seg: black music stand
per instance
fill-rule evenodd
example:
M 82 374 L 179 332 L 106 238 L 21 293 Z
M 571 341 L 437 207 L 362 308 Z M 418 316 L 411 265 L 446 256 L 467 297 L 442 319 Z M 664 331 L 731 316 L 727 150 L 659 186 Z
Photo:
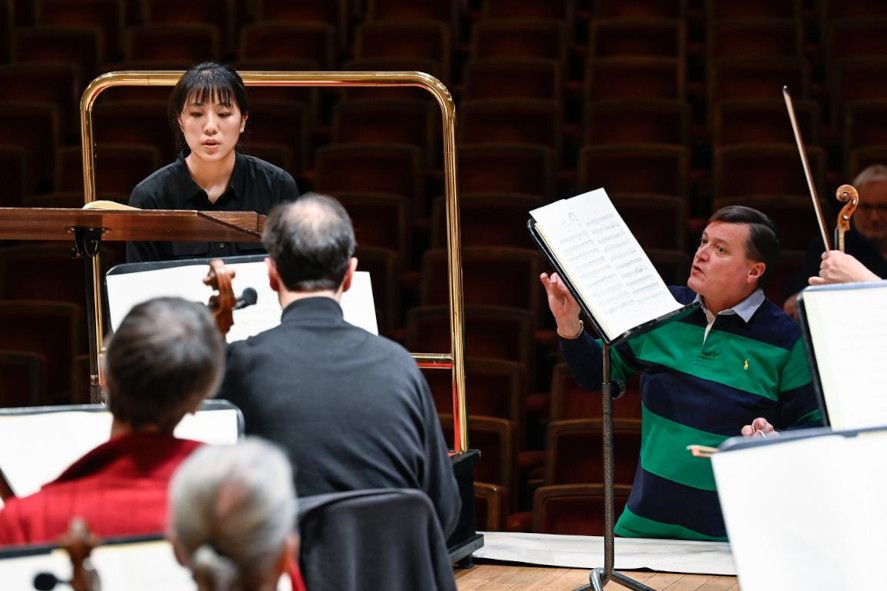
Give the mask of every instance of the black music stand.
M 614 571 L 614 529 L 615 521 L 614 492 L 614 457 L 612 400 L 622 395 L 624 391 L 621 383 L 611 381 L 611 348 L 633 337 L 656 328 L 668 321 L 685 316 L 700 306 L 696 301 L 662 316 L 643 323 L 610 340 L 580 296 L 577 290 L 563 271 L 560 264 L 538 232 L 535 220 L 531 218 L 528 222 L 528 228 L 530 235 L 545 255 L 549 262 L 557 271 L 584 313 L 601 337 L 602 345 L 602 433 L 604 512 L 604 567 L 594 568 L 589 575 L 590 584 L 581 587 L 575 591 L 584 591 L 591 589 L 602 591 L 607 581 L 611 579 L 628 588 L 637 591 L 656 591 L 651 588 L 631 578 Z
M 100 249 L 102 240 L 119 241 L 147 240 L 168 241 L 210 241 L 259 242 L 264 224 L 265 216 L 250 212 L 220 212 L 164 210 L 36 208 L 0 208 L 0 240 L 74 241 L 75 252 L 86 259 L 87 312 L 90 353 L 90 402 L 102 402 L 102 395 L 98 377 L 98 357 L 102 335 L 97 334 L 98 314 L 95 303 L 98 281 L 92 264 Z

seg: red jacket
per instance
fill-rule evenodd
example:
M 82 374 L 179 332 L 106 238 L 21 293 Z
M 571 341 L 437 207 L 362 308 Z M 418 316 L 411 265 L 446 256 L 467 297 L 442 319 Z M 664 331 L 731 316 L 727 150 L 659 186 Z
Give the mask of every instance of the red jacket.
M 172 475 L 181 462 L 202 444 L 196 441 L 177 439 L 168 435 L 132 433 L 114 438 L 92 450 L 72 465 L 56 480 L 42 487 L 40 491 L 28 497 L 9 499 L 0 514 L 0 546 L 18 544 L 53 542 L 66 531 L 72 516 L 84 517 L 92 532 L 101 537 L 147 534 L 162 534 L 165 530 L 167 510 L 167 488 Z

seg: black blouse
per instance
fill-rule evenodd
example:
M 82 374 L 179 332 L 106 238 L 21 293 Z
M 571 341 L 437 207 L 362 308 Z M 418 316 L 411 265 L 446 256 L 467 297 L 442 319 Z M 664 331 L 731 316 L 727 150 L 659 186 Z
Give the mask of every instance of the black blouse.
M 266 215 L 278 204 L 295 200 L 299 195 L 298 188 L 292 176 L 282 169 L 252 156 L 236 153 L 236 159 L 229 185 L 215 203 L 210 202 L 207 193 L 194 182 L 188 170 L 185 159 L 189 152 L 185 150 L 179 156 L 176 161 L 156 171 L 138 184 L 131 193 L 129 204 L 140 209 L 198 210 L 205 211 L 252 211 Z M 245 254 L 256 254 L 263 251 L 262 243 L 212 242 L 131 242 L 127 243 L 127 261 L 140 262 L 194 258 L 223 257 Z

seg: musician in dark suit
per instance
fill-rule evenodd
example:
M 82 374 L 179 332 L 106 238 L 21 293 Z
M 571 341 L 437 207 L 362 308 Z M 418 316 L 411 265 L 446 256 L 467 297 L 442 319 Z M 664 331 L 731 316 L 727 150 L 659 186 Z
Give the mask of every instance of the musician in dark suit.
M 339 303 L 342 293 L 349 289 L 356 268 L 354 231 L 345 209 L 333 198 L 310 193 L 291 204 L 281 205 L 273 211 L 266 224 L 263 242 L 270 255 L 267 260 L 270 285 L 277 293 L 282 309 L 281 325 L 228 347 L 228 369 L 219 395 L 242 408 L 247 433 L 274 441 L 286 451 L 296 469 L 300 496 L 373 488 L 416 488 L 428 493 L 447 536 L 454 530 L 460 507 L 460 498 L 435 408 L 427 383 L 409 353 L 396 343 L 346 323 Z

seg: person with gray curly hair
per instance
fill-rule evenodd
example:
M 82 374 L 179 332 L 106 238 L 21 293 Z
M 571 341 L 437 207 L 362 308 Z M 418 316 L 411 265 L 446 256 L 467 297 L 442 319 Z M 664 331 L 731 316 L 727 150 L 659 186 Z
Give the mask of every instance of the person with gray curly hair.
M 183 463 L 172 479 L 169 490 L 170 506 L 168 536 L 173 544 L 178 561 L 190 570 L 200 591 L 263 591 L 276 589 L 280 576 L 289 575 L 292 591 L 304 591 L 304 583 L 295 561 L 298 551 L 298 537 L 296 530 L 297 503 L 293 483 L 292 470 L 286 456 L 275 446 L 257 438 L 248 438 L 234 445 L 205 446 Z

